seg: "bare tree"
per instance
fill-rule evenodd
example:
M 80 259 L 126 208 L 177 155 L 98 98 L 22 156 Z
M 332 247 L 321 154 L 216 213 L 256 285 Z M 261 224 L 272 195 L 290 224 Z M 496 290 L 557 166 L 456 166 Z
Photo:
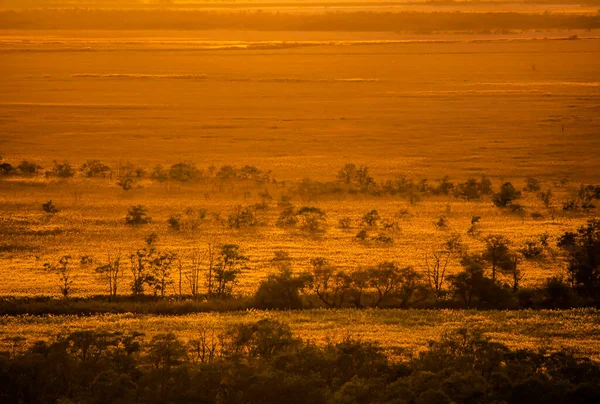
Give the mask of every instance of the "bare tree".
M 44 264 L 44 268 L 49 271 L 59 274 L 59 288 L 62 295 L 67 299 L 72 290 L 72 285 L 73 283 L 71 269 L 69 265 L 70 264 L 71 256 L 65 255 L 59 260 L 58 264 L 54 264 L 48 263 Z
M 199 294 L 200 290 L 200 275 L 202 271 L 202 265 L 203 258 L 202 254 L 199 249 L 195 249 L 197 250 L 193 250 L 190 256 L 190 261 L 189 270 L 184 274 L 187 280 L 190 288 L 191 295 L 195 297 Z M 180 258 L 180 274 L 181 272 L 181 260 Z M 181 280 L 180 281 L 180 290 L 181 288 Z
M 222 351 L 223 341 L 223 335 L 217 332 L 214 327 L 201 326 L 198 336 L 199 337 L 191 339 L 188 343 L 188 348 L 193 364 L 202 363 L 209 363 L 214 361 L 218 357 L 220 352 L 219 347 Z
M 117 295 L 118 290 L 118 286 L 119 276 L 122 275 L 120 266 L 121 258 L 121 252 L 120 250 L 115 253 L 108 253 L 107 261 L 105 265 L 101 265 L 95 269 L 95 272 L 101 275 L 105 279 L 107 280 L 109 287 L 109 295 L 111 299 Z
M 208 245 L 208 261 L 207 284 L 207 293 L 209 297 L 211 297 L 213 293 L 213 275 L 215 262 L 214 245 L 210 242 Z
M 434 292 L 436 299 L 440 298 L 442 295 L 448 266 L 451 261 L 463 252 L 464 248 L 460 241 L 459 236 L 454 236 L 442 245 L 425 254 L 425 271 L 427 279 L 431 288 Z
M 505 262 L 505 263 L 501 269 L 502 272 L 510 277 L 513 291 L 518 291 L 520 282 L 525 276 L 525 272 L 521 269 L 520 270 L 521 256 L 516 253 L 511 253 Z
M 402 282 L 398 266 L 392 262 L 383 262 L 374 267 L 369 270 L 369 283 L 377 292 L 377 299 L 374 305 L 378 307 L 382 301 L 389 297 L 397 291 Z
M 329 264 L 326 258 L 318 257 L 310 260 L 312 267 L 312 272 L 309 286 L 319 299 L 328 307 L 342 307 L 348 294 L 352 289 L 352 277 L 342 271 L 336 271 L 335 267 Z

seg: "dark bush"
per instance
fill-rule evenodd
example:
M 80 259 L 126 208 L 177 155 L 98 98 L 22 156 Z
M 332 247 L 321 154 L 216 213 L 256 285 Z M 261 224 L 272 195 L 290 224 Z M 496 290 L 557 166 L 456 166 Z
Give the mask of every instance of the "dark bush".
M 105 164 L 99 160 L 88 160 L 81 166 L 80 170 L 83 175 L 87 177 L 106 177 L 110 175 L 111 171 L 110 167 Z
M 59 162 L 55 160 L 54 162 L 54 166 L 50 174 L 56 176 L 60 178 L 66 178 L 73 177 L 75 174 L 75 170 L 71 164 L 67 161 L 60 163 Z
M 7 175 L 14 174 L 16 170 L 15 169 L 11 164 L 7 163 L 0 163 L 0 175 Z
M 42 203 L 42 208 L 44 211 L 45 212 L 49 214 L 54 214 L 59 212 L 59 211 L 53 203 L 52 200 L 49 200 L 49 201 L 43 204 Z
M 261 281 L 258 289 L 254 296 L 255 307 L 262 309 L 300 309 L 304 307 L 300 296 L 300 292 L 307 284 L 310 279 L 306 276 L 294 276 L 289 269 L 282 269 L 279 273 L 270 275 L 266 280 Z
M 36 163 L 32 162 L 30 162 L 25 160 L 20 163 L 17 168 L 22 174 L 29 175 L 33 175 L 38 174 L 38 172 L 43 168 Z
M 521 193 L 515 189 L 515 187 L 509 182 L 505 182 L 501 187 L 500 191 L 493 196 L 492 200 L 495 205 L 499 207 L 506 207 L 510 205 L 515 200 L 521 197 Z
M 126 224 L 131 225 L 144 225 L 149 224 L 152 220 L 152 218 L 148 216 L 147 211 L 145 207 L 141 205 L 133 206 L 129 209 L 125 219 Z
M 168 172 L 168 178 L 176 181 L 185 182 L 195 180 L 200 178 L 202 174 L 201 171 L 196 168 L 195 164 L 188 162 L 181 162 L 171 166 Z

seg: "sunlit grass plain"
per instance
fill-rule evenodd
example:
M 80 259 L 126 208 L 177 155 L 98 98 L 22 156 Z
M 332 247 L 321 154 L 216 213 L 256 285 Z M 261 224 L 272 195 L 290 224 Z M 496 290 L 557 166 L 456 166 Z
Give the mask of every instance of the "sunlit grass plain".
M 239 243 L 252 260 L 241 282 L 241 291 L 249 294 L 271 269 L 268 262 L 276 249 L 288 250 L 297 270 L 306 270 L 310 258 L 323 255 L 340 267 L 349 269 L 389 259 L 421 269 L 425 253 L 455 233 L 466 235 L 472 216 L 481 216 L 480 236 L 463 238 L 474 249 L 481 248 L 481 236 L 504 233 L 518 244 L 547 231 L 553 238 L 587 220 L 585 214 L 562 214 L 560 207 L 584 183 L 597 183 L 600 171 L 598 137 L 600 98 L 598 39 L 566 40 L 535 39 L 474 42 L 467 37 L 454 42 L 366 44 L 357 33 L 323 33 L 324 43 L 316 33 L 272 34 L 271 40 L 312 41 L 312 45 L 259 50 L 199 50 L 196 42 L 230 44 L 233 33 L 156 37 L 148 50 L 148 38 L 116 37 L 110 32 L 87 32 L 75 39 L 25 35 L 28 41 L 16 43 L 14 31 L 5 39 L 0 90 L 2 153 L 7 161 L 33 160 L 49 168 L 54 158 L 79 164 L 94 157 L 114 166 L 130 160 L 150 171 L 154 165 L 190 161 L 201 167 L 252 164 L 289 183 L 305 178 L 334 182 L 338 168 L 349 162 L 368 165 L 376 181 L 405 175 L 416 180 L 427 178 L 431 184 L 445 176 L 457 181 L 489 175 L 497 189 L 502 181 L 512 181 L 521 189 L 527 176 L 541 179 L 544 188 L 554 188 L 555 198 L 549 211 L 533 193 L 524 195 L 525 215 L 515 215 L 495 208 L 489 199 L 466 202 L 449 197 L 426 198 L 412 207 L 406 199 L 389 197 L 334 196 L 292 201 L 297 205 L 315 205 L 326 211 L 329 230 L 323 237 L 313 238 L 274 226 L 278 212 L 274 201 L 261 218 L 262 225 L 243 231 L 231 230 L 207 220 L 194 232 L 171 232 L 165 220 L 189 207 L 227 216 L 237 204 L 257 203 L 259 189 L 217 191 L 197 185 L 142 182 L 141 188 L 125 192 L 108 179 L 47 180 L 42 178 L 21 180 L 8 179 L 1 183 L 3 256 L 4 268 L 9 280 L 0 286 L 1 294 L 57 294 L 54 278 L 40 271 L 43 263 L 65 254 L 103 259 L 108 250 L 128 253 L 142 246 L 145 235 L 157 231 L 160 246 L 182 251 L 205 247 L 208 241 Z M 360 243 L 354 239 L 362 215 L 373 208 L 399 225 L 392 247 Z M 100 294 L 104 288 L 90 268 L 80 268 L 74 286 L 75 295 Z M 562 270 L 561 259 L 529 264 L 525 283 L 537 283 Z M 145 204 L 155 223 L 132 230 L 123 223 L 128 207 Z M 49 218 L 40 207 L 51 198 L 62 212 Z M 251 33 L 243 42 L 264 43 L 269 33 Z M 354 220 L 351 230 L 337 229 L 338 220 L 347 215 Z M 393 35 L 370 33 L 363 40 L 393 40 Z M 434 225 L 442 214 L 448 217 L 448 227 L 441 229 Z M 289 187 L 271 190 L 275 200 L 289 192 Z M 562 177 L 571 181 L 563 188 L 553 186 Z M 77 48 L 91 43 L 93 52 Z M 531 212 L 543 214 L 534 220 Z
M 345 271 L 390 259 L 423 271 L 424 255 L 455 233 L 473 250 L 481 249 L 484 235 L 505 234 L 516 245 L 548 232 L 552 248 L 543 262 L 526 262 L 524 285 L 537 285 L 549 276 L 562 274 L 564 263 L 555 246 L 556 238 L 596 214 L 561 212 L 561 204 L 577 192 L 580 183 L 600 183 L 600 80 L 600 42 L 595 33 L 576 32 L 580 40 L 563 40 L 576 33 L 561 31 L 500 36 L 409 37 L 384 33 L 82 32 L 8 32 L 0 33 L 0 154 L 13 164 L 27 158 L 49 169 L 54 159 L 77 163 L 98 158 L 111 165 L 131 161 L 150 170 L 155 165 L 191 161 L 199 167 L 252 164 L 291 184 L 304 178 L 333 182 L 342 164 L 368 165 L 377 181 L 403 174 L 416 180 L 427 178 L 432 184 L 447 175 L 456 182 L 488 175 L 497 189 L 502 181 L 511 181 L 521 189 L 529 176 L 541 179 L 543 189 L 552 187 L 555 196 L 549 210 L 534 194 L 524 194 L 522 216 L 495 208 L 489 199 L 468 202 L 449 197 L 427 197 L 414 204 L 403 198 L 342 195 L 291 200 L 297 206 L 317 206 L 327 213 L 328 230 L 318 238 L 274 226 L 279 210 L 274 200 L 255 228 L 234 231 L 207 218 L 195 231 L 172 231 L 165 220 L 189 207 L 227 216 L 237 204 L 258 203 L 260 188 L 217 190 L 199 185 L 142 181 L 139 188 L 123 192 L 112 179 L 3 179 L 0 184 L 0 262 L 3 272 L 0 295 L 59 295 L 56 276 L 43 271 L 41 266 L 66 254 L 104 259 L 107 253 L 121 250 L 124 256 L 141 247 L 150 232 L 159 234 L 158 246 L 186 255 L 194 248 L 206 249 L 207 243 L 238 243 L 251 260 L 236 291 L 248 296 L 273 269 L 269 261 L 276 250 L 289 251 L 296 271 L 308 271 L 310 257 L 323 256 Z M 153 334 L 170 330 L 190 339 L 199 327 L 214 323 L 217 327 L 269 317 L 288 322 L 300 336 L 321 342 L 348 334 L 378 342 L 397 356 L 422 349 L 428 339 L 437 339 L 445 329 L 479 325 L 486 334 L 513 347 L 564 346 L 599 359 L 599 315 L 595 310 L 498 312 L 389 310 L 310 310 L 298 312 L 248 312 L 170 317 L 125 315 L 82 317 L 3 317 L 0 337 L 23 335 L 30 341 L 77 329 L 132 330 Z M 399 225 L 391 245 L 358 242 L 355 238 L 361 216 L 372 209 Z M 82 296 L 106 293 L 106 286 L 89 267 L 77 265 L 72 294 Z M 133 229 L 123 223 L 128 207 L 145 204 L 154 223 Z M 46 216 L 40 206 L 51 198 L 61 212 Z M 478 235 L 467 235 L 472 216 L 482 216 Z M 351 229 L 338 229 L 338 220 L 348 215 L 353 221 Z M 127 268 L 119 290 L 129 294 Z M 275 201 L 290 188 L 271 188 Z M 442 214 L 448 218 L 448 228 L 435 226 Z M 570 181 L 561 188 L 554 184 L 565 177 Z M 460 269 L 456 261 L 449 272 Z

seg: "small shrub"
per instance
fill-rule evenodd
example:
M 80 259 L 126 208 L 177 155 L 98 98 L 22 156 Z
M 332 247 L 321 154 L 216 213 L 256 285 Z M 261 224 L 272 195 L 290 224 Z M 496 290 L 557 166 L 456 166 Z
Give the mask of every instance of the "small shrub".
M 562 278 L 556 277 L 548 278 L 544 284 L 544 294 L 545 298 L 544 302 L 547 307 L 557 309 L 563 309 L 572 307 L 574 298 L 573 290 L 569 286 Z
M 105 164 L 99 160 L 88 160 L 81 166 L 80 170 L 83 175 L 89 178 L 94 177 L 108 177 L 111 173 L 111 169 Z
M 171 166 L 168 172 L 168 177 L 173 180 L 183 182 L 185 182 L 197 179 L 201 177 L 201 173 L 192 162 L 181 162 Z
M 525 241 L 524 246 L 520 250 L 521 254 L 527 259 L 538 259 L 542 257 L 544 251 L 542 246 L 538 242 L 531 240 L 527 240 L 529 241 Z
M 130 190 L 134 187 L 135 183 L 135 182 L 134 178 L 128 175 L 122 177 L 118 179 L 117 184 L 119 186 L 124 190 L 126 191 Z
M 521 213 L 525 211 L 524 207 L 521 204 L 513 203 L 511 205 L 510 203 L 510 208 L 511 212 L 516 213 Z
M 51 172 L 51 174 L 56 176 L 60 178 L 69 178 L 74 176 L 75 174 L 75 170 L 71 164 L 67 161 L 60 163 L 55 160 L 54 162 L 54 166 Z
M 126 224 L 131 225 L 144 225 L 149 224 L 153 219 L 147 215 L 147 209 L 141 205 L 136 205 L 138 206 L 133 206 L 129 209 L 128 213 L 125 218 Z
M 346 217 L 343 218 L 339 220 L 338 225 L 339 228 L 342 229 L 350 229 L 351 227 L 352 222 L 351 218 L 346 216 Z
M 380 233 L 373 239 L 377 242 L 384 244 L 392 244 L 393 242 L 393 237 L 390 236 L 383 233 Z
M 539 197 L 544 204 L 546 208 L 549 208 L 551 204 L 552 193 L 551 189 L 549 189 L 545 192 L 541 192 L 539 195 Z
M 365 229 L 361 229 L 356 235 L 355 238 L 361 241 L 365 241 L 367 239 L 368 235 L 367 231 Z
M 320 208 L 306 206 L 299 209 L 296 215 L 299 219 L 300 225 L 301 230 L 310 234 L 313 235 L 325 233 L 326 229 L 326 225 L 325 214 Z
M 169 178 L 169 171 L 166 169 L 161 165 L 156 165 L 158 166 L 155 166 L 151 174 L 151 178 L 161 183 L 167 181 Z
M 489 195 L 493 193 L 493 189 L 491 180 L 488 178 L 484 176 L 481 180 L 480 184 L 481 190 L 481 194 L 484 195 Z
M 362 218 L 361 223 L 369 227 L 376 227 L 379 221 L 380 221 L 380 217 L 377 211 L 378 210 L 371 210 L 371 211 L 365 214 Z
M 43 211 L 49 214 L 54 214 L 59 212 L 59 211 L 53 203 L 52 200 L 50 200 L 42 205 Z
M 227 222 L 230 228 L 239 229 L 245 227 L 252 227 L 257 225 L 258 223 L 256 216 L 255 211 L 252 207 L 248 207 L 236 206 L 234 212 L 228 216 Z
M 281 227 L 292 227 L 296 225 L 298 221 L 295 210 L 294 206 L 290 203 L 286 201 L 281 201 L 278 205 L 283 208 L 276 222 L 276 226 Z
M 175 230 L 180 230 L 181 228 L 181 215 L 172 215 L 167 221 L 167 222 L 172 229 Z
M 34 175 L 38 173 L 42 168 L 42 167 L 35 163 L 27 161 L 23 161 L 18 165 L 17 169 L 23 174 L 28 175 Z
M 524 190 L 528 192 L 536 192 L 540 190 L 541 186 L 539 180 L 538 180 L 534 178 L 528 178 Z
M 7 163 L 1 163 L 0 166 L 0 175 L 9 175 L 14 174 L 16 170 L 15 169 L 11 164 Z

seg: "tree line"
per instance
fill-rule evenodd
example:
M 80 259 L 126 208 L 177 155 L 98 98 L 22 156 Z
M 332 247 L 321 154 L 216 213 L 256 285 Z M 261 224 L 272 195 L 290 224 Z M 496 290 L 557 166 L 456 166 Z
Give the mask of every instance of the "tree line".
M 523 192 L 536 194 L 545 207 L 549 208 L 556 204 L 552 188 L 543 189 L 540 181 L 534 177 L 527 178 L 525 187 L 520 191 L 511 181 L 503 181 L 499 189 L 494 190 L 492 181 L 484 175 L 479 178 L 471 178 L 463 182 L 453 182 L 446 176 L 433 182 L 425 178 L 417 180 L 399 174 L 390 179 L 376 181 L 367 165 L 346 164 L 337 172 L 335 181 L 317 181 L 306 178 L 295 182 L 277 180 L 270 170 L 262 170 L 252 165 L 245 165 L 240 168 L 230 165 L 218 167 L 211 165 L 205 169 L 199 168 L 192 162 L 188 161 L 176 163 L 169 166 L 160 164 L 147 168 L 131 163 L 119 163 L 114 168 L 99 160 L 86 160 L 79 168 L 67 161 L 54 161 L 52 167 L 45 169 L 35 162 L 25 160 L 17 164 L 0 162 L 0 177 L 17 176 L 35 176 L 43 174 L 48 178 L 70 179 L 78 175 L 85 178 L 105 178 L 127 191 L 141 187 L 140 180 L 147 179 L 160 183 L 170 182 L 213 185 L 218 192 L 232 191 L 241 183 L 262 189 L 257 193 L 264 203 L 272 198 L 268 188 L 286 189 L 281 202 L 289 202 L 289 194 L 295 195 L 306 201 L 311 201 L 321 196 L 332 196 L 360 194 L 376 197 L 383 196 L 403 197 L 409 200 L 411 204 L 416 204 L 425 196 L 448 196 L 467 201 L 478 200 L 488 198 L 497 208 L 505 208 L 513 212 L 521 213 L 525 210 L 519 202 Z M 590 184 L 581 184 L 578 191 L 561 203 L 561 209 L 566 212 L 575 211 L 589 211 L 596 208 L 595 201 L 600 199 L 600 185 Z M 555 187 L 563 187 L 570 181 L 566 178 L 554 182 Z M 291 220 L 283 216 L 280 222 L 284 227 Z M 244 200 L 252 194 L 248 191 L 244 191 Z M 289 205 L 288 216 L 293 216 L 293 211 Z M 253 207 L 260 210 L 260 204 Z M 298 212 L 301 214 L 318 212 Z
M 472 403 L 491 402 L 514 403 L 596 403 L 600 398 L 600 367 L 598 363 L 565 350 L 554 352 L 543 349 L 511 349 L 486 337 L 475 329 L 458 329 L 446 333 L 437 341 L 430 341 L 428 347 L 420 353 L 399 358 L 386 354 L 378 345 L 349 337 L 320 346 L 296 337 L 286 324 L 266 319 L 252 323 L 236 325 L 223 330 L 200 326 L 193 336 L 185 340 L 173 334 L 158 334 L 148 339 L 135 332 L 78 331 L 28 346 L 21 338 L 13 338 L 8 348 L 0 353 L 0 400 L 4 403 L 55 403 L 60 402 L 97 403 L 179 403 L 188 402 L 242 404 L 263 403 L 367 404 L 376 403 Z
M 480 13 L 468 12 L 370 12 L 366 11 L 307 13 L 287 13 L 276 11 L 218 11 L 166 9 L 156 10 L 130 10 L 81 8 L 45 9 L 32 9 L 22 10 L 4 10 L 0 12 L 0 25 L 7 29 L 100 29 L 139 30 L 165 29 L 182 30 L 204 30 L 225 29 L 271 31 L 354 31 L 427 32 L 468 31 L 485 33 L 509 30 L 538 29 L 592 29 L 600 27 L 600 17 L 596 15 L 557 13 L 484 12 Z
M 431 308 L 436 307 L 492 309 L 537 308 L 564 308 L 584 306 L 600 307 L 600 220 L 594 219 L 572 232 L 566 232 L 558 240 L 557 244 L 566 260 L 563 276 L 551 276 L 541 285 L 533 287 L 522 287 L 522 280 L 528 275 L 522 266 L 523 260 L 536 259 L 550 246 L 545 236 L 538 242 L 529 241 L 520 248 L 515 248 L 510 240 L 500 235 L 492 235 L 484 238 L 485 246 L 481 252 L 470 252 L 456 235 L 439 247 L 426 253 L 422 271 L 390 261 L 386 261 L 348 271 L 340 269 L 323 256 L 310 259 L 308 270 L 294 271 L 292 259 L 286 251 L 277 250 L 270 262 L 273 272 L 260 283 L 256 291 L 249 300 L 240 294 L 237 285 L 250 259 L 237 244 L 208 245 L 206 249 L 196 249 L 186 254 L 180 254 L 155 247 L 155 234 L 148 236 L 145 246 L 130 254 L 112 253 L 103 261 L 97 261 L 88 256 L 81 257 L 79 265 L 94 270 L 106 284 L 109 300 L 123 295 L 122 286 L 125 270 L 130 272 L 128 288 L 133 300 L 146 297 L 189 299 L 206 301 L 241 300 L 245 306 L 237 308 L 282 309 L 369 307 L 392 308 Z M 56 263 L 45 263 L 44 269 L 56 275 L 60 292 L 66 299 L 72 295 L 73 289 L 75 263 L 71 256 L 64 256 Z M 462 268 L 459 272 L 450 274 L 448 268 L 454 263 L 459 263 Z

